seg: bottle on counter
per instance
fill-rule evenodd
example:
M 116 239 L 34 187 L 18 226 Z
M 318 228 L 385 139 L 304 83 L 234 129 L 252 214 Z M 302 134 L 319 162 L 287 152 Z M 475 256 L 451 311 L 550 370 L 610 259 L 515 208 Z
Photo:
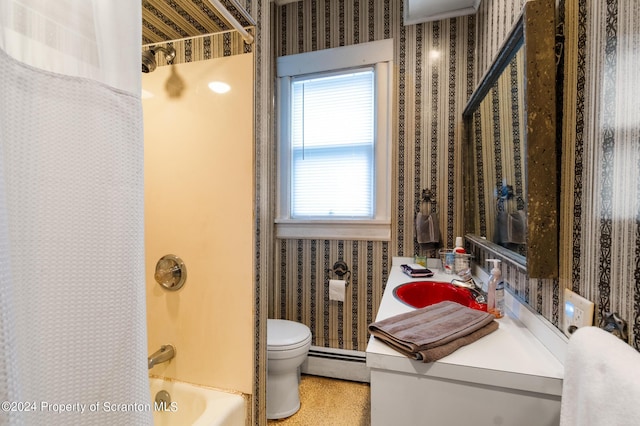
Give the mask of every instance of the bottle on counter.
M 465 256 L 466 252 L 463 245 L 463 237 L 456 237 L 455 247 L 453 250 L 455 259 L 454 262 L 454 272 L 458 273 L 465 270 L 469 268 L 468 262 L 468 258 L 469 257 Z
M 503 317 L 504 313 L 504 283 L 501 277 L 501 271 L 499 267 L 500 261 L 499 259 L 487 259 L 487 261 L 493 263 L 493 266 L 491 270 L 491 275 L 487 289 L 487 311 L 492 314 L 497 318 Z

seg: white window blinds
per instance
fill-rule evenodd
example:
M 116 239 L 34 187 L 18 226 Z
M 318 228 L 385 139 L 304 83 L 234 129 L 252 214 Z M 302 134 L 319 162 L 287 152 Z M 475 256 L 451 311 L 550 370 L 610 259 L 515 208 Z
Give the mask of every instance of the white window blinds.
M 375 214 L 375 151 L 376 124 L 375 111 L 375 79 L 373 66 L 345 72 L 294 78 L 292 82 L 291 103 L 291 218 L 373 218 Z

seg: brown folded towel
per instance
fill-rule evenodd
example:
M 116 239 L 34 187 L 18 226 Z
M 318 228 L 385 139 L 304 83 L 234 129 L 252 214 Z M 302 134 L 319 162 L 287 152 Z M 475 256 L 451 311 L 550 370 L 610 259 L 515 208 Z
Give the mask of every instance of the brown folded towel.
M 461 337 L 443 345 L 428 349 L 426 349 L 416 352 L 406 352 L 402 347 L 398 347 L 390 341 L 381 339 L 387 344 L 408 357 L 426 363 L 436 361 L 452 353 L 461 347 L 469 344 L 491 333 L 499 328 L 499 324 L 493 320 L 490 323 L 466 336 Z
M 409 357 L 429 362 L 439 359 L 451 353 L 460 347 L 468 344 L 494 331 L 499 327 L 491 314 L 469 308 L 454 302 L 445 301 L 430 306 L 394 316 L 381 321 L 375 322 L 369 325 L 370 333 Z

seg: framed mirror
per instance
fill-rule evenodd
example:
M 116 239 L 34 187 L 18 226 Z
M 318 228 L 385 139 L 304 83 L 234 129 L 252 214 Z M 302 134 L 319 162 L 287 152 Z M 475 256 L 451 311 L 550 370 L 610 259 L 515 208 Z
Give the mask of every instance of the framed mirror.
M 488 249 L 504 255 L 514 262 L 525 267 L 530 278 L 556 278 L 558 274 L 558 180 L 559 170 L 556 137 L 556 84 L 554 4 L 551 0 L 527 1 L 519 18 L 492 65 L 482 79 L 469 101 L 463 113 L 465 141 L 465 231 L 469 238 L 483 242 Z

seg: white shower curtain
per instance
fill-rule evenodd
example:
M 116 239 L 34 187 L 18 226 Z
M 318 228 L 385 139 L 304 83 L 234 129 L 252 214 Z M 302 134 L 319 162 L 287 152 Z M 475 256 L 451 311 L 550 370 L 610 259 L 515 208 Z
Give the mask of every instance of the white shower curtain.
M 0 404 L 0 424 L 56 425 L 117 424 L 150 424 L 153 406 L 149 404 L 147 365 L 143 230 L 143 152 L 140 83 L 141 3 L 128 0 L 0 0 Z

